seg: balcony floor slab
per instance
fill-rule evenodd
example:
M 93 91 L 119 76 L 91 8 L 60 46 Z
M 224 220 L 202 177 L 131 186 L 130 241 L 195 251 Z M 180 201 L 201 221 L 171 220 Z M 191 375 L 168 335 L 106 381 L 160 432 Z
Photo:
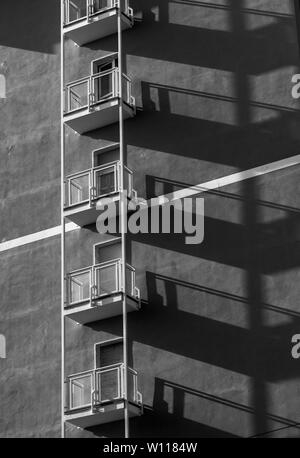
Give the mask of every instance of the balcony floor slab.
M 71 113 L 64 114 L 64 123 L 80 134 L 83 134 L 106 126 L 118 122 L 119 118 L 119 98 L 114 98 L 114 99 L 94 105 L 92 109 L 85 108 Z M 129 106 L 125 103 L 122 104 L 124 108 L 123 113 L 124 119 L 132 118 L 135 114 L 135 109 Z
M 93 301 L 94 305 L 91 307 L 89 302 L 79 306 L 65 309 L 65 316 L 75 321 L 79 324 L 83 325 L 89 323 L 98 321 L 110 318 L 116 316 L 122 315 L 123 311 L 123 303 L 122 299 L 123 295 L 121 293 L 101 299 Z M 126 301 L 127 305 L 127 312 L 131 312 L 136 311 L 140 309 L 140 305 L 139 301 L 129 296 L 128 296 Z

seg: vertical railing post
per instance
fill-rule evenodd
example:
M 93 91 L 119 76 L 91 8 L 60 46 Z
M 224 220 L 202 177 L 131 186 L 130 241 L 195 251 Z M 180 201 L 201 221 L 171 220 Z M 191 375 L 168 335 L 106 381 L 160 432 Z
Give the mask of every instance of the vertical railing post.
M 89 172 L 89 205 L 91 208 L 92 204 L 92 200 L 93 184 L 93 180 L 94 182 L 93 178 L 94 172 L 92 168 Z
M 69 0 L 61 0 L 63 1 L 62 12 L 62 25 L 70 23 L 69 22 Z
M 64 299 L 64 304 L 67 303 L 65 304 L 69 305 L 70 292 L 69 291 L 69 275 L 65 275 L 64 278 L 64 291 L 65 294 Z
M 121 192 L 121 185 L 120 180 L 121 170 L 121 166 L 120 162 L 118 162 L 117 167 L 117 172 L 116 170 L 117 176 L 117 192 Z
M 64 382 L 64 410 L 69 410 L 70 404 L 70 392 L 69 383 L 69 379 L 65 379 Z
M 92 82 L 93 78 L 91 75 L 88 79 L 87 88 L 87 92 L 88 92 L 87 96 L 88 102 L 88 111 L 90 112 L 91 99 L 92 93 Z
M 115 97 L 119 97 L 120 96 L 119 87 L 119 69 L 114 69 L 113 74 L 113 93 Z
M 90 285 L 90 307 L 92 307 L 93 296 L 94 282 L 94 266 L 92 266 L 90 270 L 90 279 L 89 277 Z
M 94 404 L 96 400 L 97 394 L 98 392 L 99 394 L 98 381 L 98 376 L 96 370 L 96 369 L 93 370 L 92 381 L 92 386 L 93 384 L 92 391 L 92 409 L 94 408 Z

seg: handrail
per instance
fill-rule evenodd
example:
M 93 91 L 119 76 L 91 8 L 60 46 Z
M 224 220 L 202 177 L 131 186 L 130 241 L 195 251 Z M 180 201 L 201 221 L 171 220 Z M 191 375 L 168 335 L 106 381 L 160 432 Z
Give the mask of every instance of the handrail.
M 76 80 L 66 83 L 65 88 L 67 89 L 73 86 L 77 85 L 81 83 L 88 82 L 89 79 L 94 79 L 105 76 L 110 75 L 108 74 L 118 73 L 119 69 L 117 67 L 112 69 L 100 72 L 86 76 Z M 132 81 L 130 77 L 124 73 L 122 73 L 122 77 L 127 81 L 132 84 Z
M 92 267 L 96 268 L 103 267 L 110 265 L 116 264 L 122 261 L 121 260 L 120 258 L 116 258 L 114 259 L 100 263 L 93 265 Z
M 124 169 L 131 175 L 133 175 L 133 171 L 126 166 L 124 164 Z
M 119 163 L 119 160 L 116 160 L 114 161 L 100 165 L 96 167 L 91 167 L 91 168 L 68 175 L 65 177 L 65 181 L 70 179 L 75 178 L 79 176 L 87 174 L 89 172 L 96 171 L 111 167 L 111 166 L 116 164 Z M 130 171 L 132 174 L 133 172 Z M 129 169 L 127 170 L 129 171 Z
M 90 76 L 85 76 L 87 77 L 83 77 L 77 80 L 75 80 L 69 83 L 66 83 L 65 87 L 66 89 L 70 87 L 71 86 L 76 85 L 80 83 L 82 83 L 89 80 L 90 78 Z
M 73 275 L 74 274 L 82 273 L 90 271 L 90 270 L 92 266 L 88 266 L 88 267 L 77 269 L 67 273 L 66 276 L 66 278 Z
M 91 270 L 92 269 L 96 267 L 100 267 L 116 263 L 122 260 L 119 258 L 115 258 L 115 259 L 103 262 L 103 263 L 94 264 L 90 266 L 87 266 L 87 267 L 74 270 L 66 274 L 68 275 L 65 276 L 71 276 L 74 274 L 80 273 Z
M 76 172 L 72 174 L 65 176 L 65 183 L 69 180 L 73 178 L 77 178 L 76 177 L 88 174 L 92 169 L 90 168 L 91 169 L 87 169 L 77 172 Z
M 83 375 L 87 375 L 96 371 L 102 370 L 106 370 L 112 368 L 112 369 L 118 367 L 122 365 L 124 363 L 114 363 L 114 364 L 106 366 L 104 366 L 100 368 L 96 368 L 69 375 L 66 377 L 66 381 L 71 378 L 78 377 L 78 378 Z
M 137 270 L 132 266 L 130 264 L 126 263 L 126 267 L 130 270 L 134 272 Z
M 127 77 L 129 76 L 124 73 L 122 73 L 122 75 L 128 82 L 132 82 L 133 81 L 129 78 L 131 77 Z
M 99 77 L 106 76 L 110 74 L 112 74 L 118 72 L 118 68 L 117 67 L 107 70 L 102 71 L 97 73 L 94 73 L 91 75 L 90 76 L 95 79 Z

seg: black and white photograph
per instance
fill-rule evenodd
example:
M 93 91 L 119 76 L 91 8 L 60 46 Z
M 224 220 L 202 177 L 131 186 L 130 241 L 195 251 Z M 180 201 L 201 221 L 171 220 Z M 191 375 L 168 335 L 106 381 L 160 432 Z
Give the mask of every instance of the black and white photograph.
M 292 439 L 300 438 L 300 0 L 0 0 L 0 439 L 52 439 L 69 439 L 60 444 L 92 444 L 95 456 L 157 454 L 210 457 L 204 450 L 204 439 Z

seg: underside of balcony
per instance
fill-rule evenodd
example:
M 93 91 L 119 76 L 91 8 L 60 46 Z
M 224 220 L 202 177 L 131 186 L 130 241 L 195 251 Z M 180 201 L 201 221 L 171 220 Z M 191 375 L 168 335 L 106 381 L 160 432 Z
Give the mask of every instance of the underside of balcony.
M 64 123 L 67 125 L 79 134 L 83 134 L 93 130 L 101 128 L 119 121 L 119 98 L 113 98 L 108 101 L 96 104 L 91 108 L 86 107 L 64 115 Z M 123 102 L 123 115 L 124 119 L 132 118 L 135 114 L 135 108 L 130 106 Z
M 117 316 L 122 315 L 123 311 L 123 293 L 118 293 L 99 299 L 93 300 L 91 305 L 90 301 L 87 301 L 81 305 L 71 306 L 65 309 L 65 316 L 80 324 L 85 324 L 102 320 Z M 140 300 L 127 295 L 126 305 L 127 303 L 127 312 L 139 311 L 140 307 Z

